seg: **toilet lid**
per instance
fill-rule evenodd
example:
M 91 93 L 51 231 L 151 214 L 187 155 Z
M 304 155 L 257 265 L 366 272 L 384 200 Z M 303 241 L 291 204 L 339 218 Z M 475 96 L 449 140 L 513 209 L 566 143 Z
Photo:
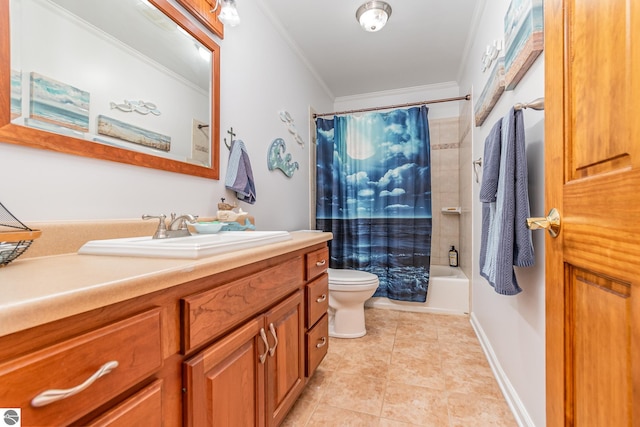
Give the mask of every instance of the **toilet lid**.
M 328 268 L 329 280 L 329 284 L 340 285 L 377 285 L 379 282 L 378 277 L 374 274 L 358 270 L 342 269 L 336 269 Z

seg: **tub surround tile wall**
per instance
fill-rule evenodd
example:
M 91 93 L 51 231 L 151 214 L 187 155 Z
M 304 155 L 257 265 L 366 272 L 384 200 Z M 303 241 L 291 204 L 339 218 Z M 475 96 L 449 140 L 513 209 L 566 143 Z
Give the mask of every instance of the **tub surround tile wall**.
M 448 265 L 448 253 L 452 245 L 460 247 L 459 214 L 442 214 L 441 207 L 453 207 L 460 206 L 459 191 L 459 117 L 430 120 L 432 178 L 432 214 L 433 224 L 431 262 L 438 265 Z
M 472 195 L 473 185 L 480 185 L 475 183 L 475 176 L 473 170 L 472 131 L 472 103 L 460 103 L 459 130 L 460 139 L 459 158 L 459 199 L 462 210 L 459 226 L 459 232 L 462 237 L 459 242 L 459 254 L 460 266 L 467 277 L 472 278 L 473 249 L 471 236 L 473 236 L 472 222 Z M 479 178 L 482 170 L 479 168 Z

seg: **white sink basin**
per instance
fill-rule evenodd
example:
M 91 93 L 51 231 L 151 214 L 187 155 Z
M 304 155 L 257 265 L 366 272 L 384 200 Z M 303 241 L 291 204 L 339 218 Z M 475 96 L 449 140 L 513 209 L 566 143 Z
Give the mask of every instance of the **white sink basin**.
M 80 248 L 78 252 L 80 254 L 122 256 L 131 256 L 165 258 L 184 258 L 195 259 L 207 256 L 260 246 L 272 243 L 290 240 L 291 236 L 288 232 L 282 231 L 225 231 L 215 234 L 200 234 L 184 237 L 161 239 L 152 239 L 150 236 L 89 241 Z

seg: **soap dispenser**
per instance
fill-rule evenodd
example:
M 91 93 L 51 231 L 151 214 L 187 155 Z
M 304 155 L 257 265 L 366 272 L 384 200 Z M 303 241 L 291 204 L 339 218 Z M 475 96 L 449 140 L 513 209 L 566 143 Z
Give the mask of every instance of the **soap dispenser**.
M 454 248 L 456 247 L 452 245 L 450 250 L 449 253 L 449 265 L 452 267 L 458 267 L 458 251 Z

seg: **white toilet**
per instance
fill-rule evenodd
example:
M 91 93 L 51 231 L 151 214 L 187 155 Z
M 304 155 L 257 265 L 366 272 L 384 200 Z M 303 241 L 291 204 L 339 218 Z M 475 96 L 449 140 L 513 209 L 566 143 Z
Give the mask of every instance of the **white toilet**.
M 329 336 L 340 338 L 357 338 L 366 335 L 364 309 L 364 304 L 375 292 L 379 284 L 378 277 L 371 273 L 355 270 L 328 268 L 329 282 Z

